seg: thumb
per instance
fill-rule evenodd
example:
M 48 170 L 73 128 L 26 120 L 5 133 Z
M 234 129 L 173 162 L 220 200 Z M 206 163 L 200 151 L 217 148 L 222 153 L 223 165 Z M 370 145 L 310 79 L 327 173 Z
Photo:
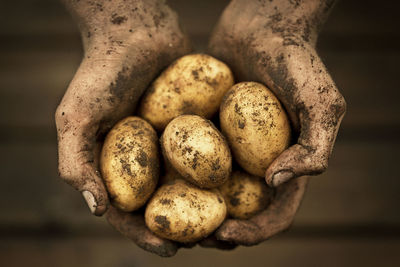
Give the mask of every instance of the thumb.
M 101 144 L 94 142 L 95 138 L 91 138 L 90 134 L 92 126 L 79 123 L 63 118 L 56 118 L 57 124 L 59 131 L 58 135 L 59 173 L 61 178 L 80 192 L 83 196 L 91 212 L 99 217 L 106 211 L 108 203 L 108 196 L 99 171 L 98 170 L 98 161 Z M 63 123 L 63 127 L 59 127 L 59 123 Z M 67 114 L 62 117 L 70 117 Z
M 311 106 L 307 107 L 304 105 L 298 109 L 301 131 L 297 143 L 286 150 L 274 160 L 267 170 L 265 176 L 267 184 L 274 187 L 278 186 L 293 178 L 305 175 L 316 175 L 325 171 L 328 166 L 328 161 L 331 154 L 340 123 L 344 115 L 345 109 L 345 103 L 343 97 L 338 97 L 333 104 L 325 106 Z

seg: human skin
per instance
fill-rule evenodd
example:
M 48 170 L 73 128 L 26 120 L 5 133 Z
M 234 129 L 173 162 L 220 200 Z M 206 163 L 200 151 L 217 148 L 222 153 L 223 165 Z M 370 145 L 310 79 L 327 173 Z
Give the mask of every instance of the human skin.
M 209 53 L 227 63 L 232 69 L 238 81 L 258 81 L 268 86 L 283 104 L 291 120 L 294 134 L 297 139 L 294 144 L 282 153 L 267 169 L 265 178 L 268 185 L 276 188 L 276 195 L 271 205 L 264 211 L 248 220 L 226 220 L 215 234 L 216 238 L 204 241 L 205 246 L 221 246 L 217 240 L 227 241 L 241 245 L 255 245 L 288 228 L 291 224 L 304 194 L 308 178 L 300 176 L 319 174 L 326 170 L 340 124 L 346 109 L 346 103 L 317 53 L 315 48 L 318 34 L 334 3 L 334 0 L 280 0 L 258 1 L 232 0 L 223 13 L 214 31 L 209 43 Z
M 162 0 L 113 0 L 81 1 L 62 0 L 78 24 L 83 41 L 84 55 L 81 63 L 62 100 L 57 109 L 55 116 L 58 138 L 59 174 L 62 179 L 82 193 L 92 213 L 99 216 L 105 213 L 108 220 L 114 227 L 141 247 L 162 256 L 170 256 L 176 253 L 177 245 L 171 242 L 157 237 L 145 228 L 143 215 L 122 213 L 109 206 L 109 199 L 99 171 L 99 154 L 105 135 L 116 122 L 133 113 L 139 98 L 150 83 L 162 70 L 176 59 L 190 52 L 191 48 L 189 41 L 179 26 L 177 16 Z
M 274 201 L 266 210 L 246 221 L 236 220 L 227 220 L 212 237 L 201 243 L 205 246 L 215 246 L 219 248 L 233 248 L 235 244 L 253 245 L 261 242 L 289 227 L 301 202 L 307 182 L 305 177 L 292 179 L 300 176 L 320 173 L 326 169 L 340 123 L 345 112 L 345 102 L 315 50 L 318 32 L 332 7 L 333 1 L 323 0 L 292 1 L 288 0 L 256 1 L 233 0 L 225 10 L 210 40 L 209 53 L 227 63 L 233 70 L 238 81 L 248 80 L 264 83 L 276 94 L 288 112 L 297 139 L 295 144 L 281 154 L 266 171 L 266 180 L 269 185 L 277 187 Z M 176 16 L 162 1 L 128 1 L 118 0 L 80 1 L 64 0 L 65 4 L 77 21 L 81 31 L 84 47 L 84 58 L 56 112 L 56 118 L 59 146 L 59 168 L 60 176 L 83 194 L 92 212 L 97 216 L 106 213 L 109 201 L 98 170 L 98 156 L 105 133 L 119 120 L 132 113 L 140 96 L 148 85 L 162 69 L 174 60 L 190 51 L 190 44 L 179 27 Z M 106 215 L 108 220 L 114 227 L 141 247 L 162 256 L 170 256 L 176 254 L 177 244 L 156 237 L 145 227 L 142 214 L 129 214 L 120 212 L 110 206 Z M 223 244 L 217 240 L 230 241 Z

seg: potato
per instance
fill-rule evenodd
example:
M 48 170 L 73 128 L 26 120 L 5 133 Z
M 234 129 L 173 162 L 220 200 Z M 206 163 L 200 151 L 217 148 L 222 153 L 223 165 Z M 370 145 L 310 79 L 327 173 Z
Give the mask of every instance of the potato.
M 220 122 L 222 133 L 226 136 L 234 157 L 240 166 L 249 173 L 258 176 L 263 177 L 268 167 L 276 157 L 280 155 L 289 145 L 290 139 L 290 126 L 288 118 L 280 103 L 273 93 L 260 83 L 252 82 L 243 82 L 235 85 L 227 92 L 221 104 L 220 111 Z
M 266 208 L 270 203 L 274 195 L 274 191 L 272 188 L 268 187 L 264 179 L 260 179 L 259 177 L 251 175 L 242 171 L 234 171 L 226 183 L 219 188 L 226 202 L 228 214 L 234 218 L 239 219 L 248 219 Z
M 211 122 L 197 115 L 181 115 L 170 122 L 166 128 L 162 136 L 161 142 L 163 153 L 171 164 L 185 179 L 202 188 L 211 188 L 220 186 L 229 178 L 231 170 L 232 162 L 230 151 L 225 139 L 219 131 L 214 126 Z
M 108 134 L 102 148 L 100 160 L 100 167 L 103 179 L 111 199 L 114 206 L 123 211 L 129 212 L 137 209 L 144 205 L 154 191 L 157 184 L 159 173 L 159 162 L 158 139 L 157 134 L 150 124 L 138 117 L 127 117 L 115 125 Z
M 214 231 L 224 220 L 226 216 L 226 206 L 223 197 L 217 189 L 212 189 L 208 190 L 199 188 L 183 180 L 179 179 L 171 182 L 160 187 L 149 201 L 145 211 L 145 221 L 147 226 L 152 232 L 161 237 L 171 240 L 185 243 L 198 241 L 206 237 Z
M 191 54 L 180 58 L 168 67 L 153 83 L 142 98 L 138 111 L 139 116 L 145 119 L 153 125 L 159 131 L 163 130 L 172 119 L 180 115 L 187 114 L 194 114 L 202 116 L 206 118 L 211 118 L 218 110 L 221 101 L 224 94 L 232 86 L 234 81 L 232 73 L 228 67 L 222 62 L 210 56 L 202 54 Z

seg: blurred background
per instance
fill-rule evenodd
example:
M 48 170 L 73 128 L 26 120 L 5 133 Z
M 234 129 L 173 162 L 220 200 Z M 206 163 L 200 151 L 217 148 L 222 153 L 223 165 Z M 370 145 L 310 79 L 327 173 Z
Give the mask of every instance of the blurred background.
M 80 38 L 75 24 L 59 2 L 52 0 L 22 0 L 18 1 L 1 1 L 0 6 L 0 251 L 0 266 L 188 266 L 220 265 L 229 266 L 385 266 L 400 266 L 400 184 L 399 169 L 400 127 L 399 89 L 400 35 L 400 4 L 396 1 L 371 1 L 343 0 L 338 2 L 320 36 L 317 49 L 348 102 L 348 111 L 342 125 L 328 171 L 312 179 L 302 205 L 290 230 L 254 247 L 241 247 L 229 252 L 201 248 L 181 249 L 174 258 L 163 259 L 142 250 L 113 230 L 104 219 L 92 216 L 80 194 L 58 179 L 56 136 L 53 113 L 79 64 L 82 53 Z M 170 5 L 177 10 L 197 49 L 204 50 L 209 34 L 228 0 L 204 0 L 200 1 L 170 0 Z

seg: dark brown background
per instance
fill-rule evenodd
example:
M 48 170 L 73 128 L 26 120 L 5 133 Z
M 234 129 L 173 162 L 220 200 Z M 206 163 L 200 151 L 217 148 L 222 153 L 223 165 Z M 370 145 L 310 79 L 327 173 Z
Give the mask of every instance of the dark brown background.
M 348 110 L 327 172 L 311 181 L 301 208 L 291 230 L 255 247 L 242 247 L 230 252 L 199 248 L 179 251 L 173 259 L 163 259 L 143 251 L 114 231 L 103 219 L 91 216 L 83 200 L 78 193 L 57 178 L 56 139 L 53 113 L 80 61 L 81 47 L 79 36 L 75 25 L 57 0 L 25 0 L 20 1 L 2 1 L 0 5 L 0 188 L 0 266 L 188 266 L 221 265 L 236 266 L 400 266 L 400 178 L 398 173 L 400 144 L 399 73 L 400 48 L 399 15 L 400 6 L 390 2 L 344 0 L 338 3 L 322 32 L 318 46 L 320 54 L 348 102 Z M 171 4 L 180 14 L 182 22 L 199 50 L 204 49 L 208 36 L 220 13 L 228 1 L 196 1 L 174 0 Z

